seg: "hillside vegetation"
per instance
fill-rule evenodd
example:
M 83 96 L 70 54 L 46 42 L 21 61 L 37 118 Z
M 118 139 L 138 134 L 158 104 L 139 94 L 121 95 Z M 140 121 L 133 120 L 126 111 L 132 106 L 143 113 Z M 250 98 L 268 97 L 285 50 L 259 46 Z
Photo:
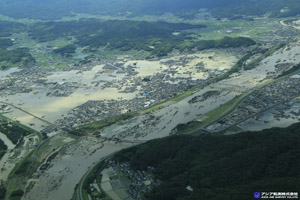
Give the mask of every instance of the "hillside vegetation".
M 296 124 L 288 128 L 275 128 L 258 132 L 247 132 L 235 135 L 225 136 L 205 134 L 203 135 L 174 136 L 162 139 L 158 139 L 129 149 L 124 150 L 117 154 L 114 159 L 120 162 L 129 161 L 134 169 L 145 170 L 149 165 L 156 168 L 156 176 L 163 181 L 162 185 L 147 194 L 147 199 L 154 200 L 191 200 L 198 199 L 231 200 L 252 199 L 254 191 L 299 191 L 300 185 L 300 148 L 300 124 Z M 186 190 L 187 185 L 192 187 L 194 192 Z
M 5 152 L 6 149 L 7 151 L 7 147 L 1 139 L 0 141 L 0 159 L 4 156 Z
M 26 128 L 22 126 L 17 123 L 10 122 L 10 121 L 4 118 L 5 119 L 0 119 L 0 132 L 7 136 L 8 139 L 14 144 L 18 144 L 23 137 L 29 135 L 33 133 L 31 129 Z M 1 146 L 1 142 L 0 144 Z
M 86 51 L 96 51 L 101 47 L 110 50 L 116 49 L 121 51 L 138 50 L 144 50 L 155 56 L 162 56 L 166 55 L 176 48 L 181 51 L 194 49 L 203 50 L 212 48 L 245 47 L 253 45 L 256 43 L 251 39 L 242 37 L 234 38 L 226 37 L 219 40 L 200 40 L 196 38 L 191 38 L 190 36 L 189 30 L 194 29 L 201 29 L 206 27 L 200 24 L 176 23 L 169 23 L 160 21 L 154 22 L 139 21 L 117 20 L 102 21 L 91 19 L 87 20 L 82 20 L 66 22 L 57 22 L 37 23 L 30 28 L 30 36 L 34 39 L 40 42 L 46 42 L 65 37 L 76 38 L 76 40 L 73 45 L 69 45 L 54 51 L 54 52 L 68 55 L 74 52 L 75 50 L 74 44 L 85 48 Z M 180 34 L 172 34 L 176 32 Z
M 24 30 L 25 27 L 26 26 L 20 23 L 5 21 L 0 20 L 0 37 L 7 37 L 11 35 L 13 33 L 19 32 L 23 30 Z
M 35 62 L 35 61 L 31 54 L 27 48 L 15 48 L 8 50 L 8 48 L 13 46 L 14 45 L 13 41 L 7 38 L 5 38 L 17 32 L 23 31 L 25 30 L 24 25 L 20 24 L 21 23 L 16 23 L 4 21 L 0 21 L 0 69 L 4 70 L 8 68 L 10 66 L 19 63 L 21 63 L 25 65 Z

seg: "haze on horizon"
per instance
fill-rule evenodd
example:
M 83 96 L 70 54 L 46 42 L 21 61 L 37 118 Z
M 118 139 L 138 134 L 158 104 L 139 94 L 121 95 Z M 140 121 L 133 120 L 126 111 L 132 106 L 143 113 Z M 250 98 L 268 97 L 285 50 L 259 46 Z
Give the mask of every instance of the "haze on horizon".
M 6 15 L 11 17 L 18 18 L 55 19 L 65 16 L 69 16 L 75 13 L 85 13 L 103 15 L 117 15 L 130 13 L 131 16 L 149 14 L 160 14 L 168 12 L 177 13 L 189 11 L 196 11 L 202 8 L 210 9 L 217 17 L 224 17 L 232 15 L 251 15 L 255 14 L 262 15 L 269 13 L 275 16 L 287 16 L 299 14 L 300 2 L 296 0 L 283 1 L 281 0 L 25 0 L 0 0 L 0 14 Z M 281 10 L 288 8 L 287 12 L 282 13 Z

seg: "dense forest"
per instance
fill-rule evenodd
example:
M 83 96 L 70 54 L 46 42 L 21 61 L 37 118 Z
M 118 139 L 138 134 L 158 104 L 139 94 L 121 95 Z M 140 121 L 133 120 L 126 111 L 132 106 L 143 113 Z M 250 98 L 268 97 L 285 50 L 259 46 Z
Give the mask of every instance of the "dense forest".
M 2 121 L 1 124 L 0 128 L 0 132 L 1 132 L 7 136 L 9 140 L 11 140 L 13 144 L 17 144 L 20 139 L 24 136 L 26 136 L 33 133 L 31 131 L 24 128 L 16 124 L 9 122 Z
M 152 57 L 159 56 L 164 56 L 176 49 L 182 52 L 187 50 L 191 51 L 196 50 L 203 50 L 213 48 L 244 47 L 250 46 L 256 44 L 251 38 L 239 37 L 235 38 L 227 37 L 217 40 L 202 40 L 200 35 L 191 33 L 192 30 L 203 29 L 207 27 L 205 25 L 184 23 L 172 23 L 160 21 L 151 22 L 145 21 L 115 20 L 102 21 L 95 19 L 83 19 L 71 21 L 54 21 L 34 23 L 25 27 L 18 23 L 6 24 L 9 22 L 0 21 L 0 26 L 7 27 L 0 31 L 0 34 L 8 36 L 16 32 L 28 32 L 31 38 L 39 42 L 50 42 L 62 38 L 70 41 L 69 44 L 53 50 L 53 53 L 59 54 L 66 57 L 72 57 L 78 47 L 83 47 L 85 52 L 97 52 L 99 48 L 107 50 L 131 51 L 132 50 L 149 52 L 145 55 Z M 15 42 L 7 37 L 0 37 L 0 69 L 4 70 L 12 66 L 28 66 L 35 63 L 35 59 L 31 54 L 29 48 L 24 48 L 16 47 Z
M 7 147 L 1 139 L 0 142 L 0 161 L 1 159 L 4 155 L 5 154 L 5 150 L 7 150 Z
M 85 50 L 96 50 L 100 47 L 104 47 L 108 49 L 117 49 L 122 51 L 137 50 L 142 50 L 150 52 L 153 56 L 162 56 L 166 55 L 175 49 L 182 51 L 196 49 L 201 50 L 213 48 L 222 48 L 233 47 L 250 46 L 256 44 L 252 39 L 240 37 L 234 38 L 226 37 L 220 40 L 201 40 L 189 37 L 189 33 L 185 32 L 188 30 L 205 28 L 206 26 L 183 23 L 169 23 L 160 21 L 156 22 L 117 20 L 102 21 L 91 19 L 87 20 L 82 20 L 67 22 L 58 22 L 36 23 L 30 30 L 30 35 L 32 38 L 41 42 L 51 41 L 63 37 L 76 38 L 76 43 L 55 50 L 54 52 L 68 55 L 72 54 L 75 50 L 74 44 L 84 47 L 89 47 Z M 173 32 L 180 33 L 174 35 Z
M 204 28 L 204 25 L 195 25 L 184 23 L 169 23 L 160 21 L 156 22 L 137 21 L 121 20 L 115 20 L 101 21 L 93 19 L 84 19 L 76 21 L 56 22 L 37 23 L 33 25 L 30 29 L 30 35 L 32 38 L 42 42 L 54 40 L 61 37 L 75 37 L 80 40 L 80 44 L 87 45 L 92 45 L 96 46 L 105 45 L 110 39 L 115 38 L 119 40 L 126 39 L 131 39 L 136 37 L 140 37 L 144 38 L 149 37 L 169 37 L 172 33 L 176 31 L 180 31 L 192 29 L 197 29 Z M 96 41 L 96 44 L 90 44 L 91 40 Z M 100 40 L 95 40 L 98 38 Z
M 300 185 L 300 131 L 300 123 L 287 128 L 276 128 L 265 130 L 258 132 L 247 132 L 235 135 L 226 136 L 210 134 L 178 136 L 172 136 L 167 138 L 154 140 L 138 146 L 119 152 L 114 159 L 120 162 L 129 161 L 134 169 L 145 170 L 148 166 L 152 166 L 156 168 L 156 176 L 164 182 L 152 191 L 146 194 L 147 199 L 154 200 L 192 200 L 196 199 L 233 200 L 252 199 L 254 191 L 299 191 Z M 191 192 L 185 188 L 189 186 L 194 190 Z
M 77 47 L 73 44 L 69 44 L 71 45 L 67 45 L 57 49 L 53 50 L 53 52 L 57 54 L 62 54 L 60 55 L 68 57 L 72 56 L 73 53 L 74 55 L 76 48 Z
M 0 161 L 1 159 L 4 155 L 5 154 L 5 150 L 7 150 L 7 147 L 4 142 L 0 139 Z M 0 187 L 0 198 L 1 196 L 1 185 Z
M 282 74 L 278 75 L 277 79 L 278 78 L 285 76 L 289 74 L 291 74 L 299 70 L 300 70 L 300 63 L 296 65 L 289 69 L 289 70 L 282 72 Z
M 0 38 L 0 48 L 6 49 L 7 48 L 13 46 L 13 44 L 12 40 L 8 39 L 7 38 L 3 39 Z
M 6 150 L 7 148 L 7 147 L 1 139 L 0 142 L 0 152 L 2 150 Z
M 7 67 L 6 65 L 21 63 L 25 65 L 36 62 L 35 61 L 35 60 L 30 53 L 28 48 L 17 48 L 13 50 L 8 50 L 1 48 L 0 49 L 0 65 L 1 63 L 1 62 L 5 62 L 4 66 L 2 65 L 1 67 L 2 69 Z
M 123 15 L 132 16 L 150 14 L 162 14 L 168 12 L 176 13 L 192 11 L 197 11 L 202 8 L 208 8 L 217 17 L 230 17 L 238 15 L 262 15 L 268 13 L 275 17 L 295 16 L 300 13 L 300 2 L 297 0 L 288 0 L 284 1 L 280 0 L 142 0 L 124 0 L 120 1 L 102 0 L 31 0 L 13 0 L 0 0 L 0 13 L 9 16 L 17 18 L 55 19 L 56 19 L 66 16 L 71 16 L 75 13 L 83 13 L 109 15 Z
M 6 190 L 1 184 L 0 186 L 0 199 L 4 199 L 6 194 Z
M 13 33 L 20 32 L 18 31 L 24 30 L 25 26 L 24 24 L 20 23 L 5 21 L 0 20 L 0 37 L 7 37 L 11 35 Z

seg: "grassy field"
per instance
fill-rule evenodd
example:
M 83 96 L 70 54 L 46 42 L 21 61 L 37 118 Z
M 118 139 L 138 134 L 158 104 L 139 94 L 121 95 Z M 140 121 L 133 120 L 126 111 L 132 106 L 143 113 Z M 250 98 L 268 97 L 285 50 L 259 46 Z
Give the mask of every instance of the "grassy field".
M 245 97 L 245 95 L 241 95 L 241 96 L 236 97 L 216 109 L 213 110 L 198 118 L 198 120 L 191 122 L 188 124 L 183 126 L 183 129 L 180 129 L 180 127 L 176 127 L 181 130 L 180 131 L 181 134 L 192 134 L 202 129 L 204 129 L 210 125 L 224 117 L 234 111 L 235 109 Z
M 74 38 L 69 40 L 64 38 L 62 38 L 52 41 L 53 42 L 40 43 L 30 38 L 27 33 L 16 33 L 9 37 L 14 40 L 17 41 L 14 47 L 25 47 L 29 49 L 32 55 L 36 61 L 36 64 L 45 69 L 51 68 L 58 69 L 62 69 L 71 64 L 75 62 L 77 62 L 70 57 L 63 57 L 57 54 L 51 52 L 53 49 L 62 47 L 73 43 L 74 42 Z
M 197 22 L 204 25 L 207 25 L 207 28 L 199 31 L 195 31 L 196 33 L 201 34 L 201 38 L 206 40 L 215 39 L 220 39 L 226 36 L 234 37 L 245 36 L 252 38 L 259 41 L 262 39 L 271 39 L 272 37 L 271 31 L 280 30 L 282 26 L 277 19 L 272 19 L 261 17 L 263 18 L 257 18 L 253 21 L 238 20 L 230 21 L 203 21 L 201 20 Z
M 238 20 L 230 21 L 199 20 L 183 21 L 183 22 L 195 24 L 202 24 L 207 26 L 207 28 L 191 31 L 191 33 L 195 33 L 201 40 L 214 40 L 223 38 L 224 36 L 235 37 L 244 36 L 252 38 L 259 41 L 262 37 L 262 35 L 267 35 L 268 39 L 272 38 L 272 34 L 266 34 L 272 31 L 278 30 L 283 27 L 277 20 L 265 18 L 260 18 L 253 21 Z M 73 58 L 67 58 L 51 53 L 52 49 L 59 48 L 75 42 L 75 38 L 61 38 L 50 42 L 40 43 L 30 38 L 27 33 L 16 33 L 11 36 L 10 39 L 15 39 L 16 43 L 15 47 L 25 47 L 29 48 L 38 65 L 39 65 L 43 68 L 54 68 L 60 70 L 71 64 L 76 62 Z M 120 51 L 99 49 L 99 51 L 94 54 L 102 56 L 114 56 L 125 53 Z M 126 52 L 131 56 L 139 58 L 150 56 L 149 52 L 144 52 L 138 51 L 136 52 Z M 154 19 L 147 17 L 137 17 L 130 20 L 137 21 L 153 21 Z M 37 21 L 24 19 L 20 21 L 26 24 L 30 24 Z M 109 20 L 113 18 L 103 16 L 96 18 L 104 20 Z M 12 20 L 0 15 L 0 19 Z M 61 21 L 70 21 L 72 18 L 64 19 Z M 73 18 L 74 19 L 81 18 L 78 16 Z M 172 22 L 171 19 L 166 21 Z
M 54 138 L 58 140 L 53 142 L 49 140 L 48 140 L 44 143 L 36 148 L 30 151 L 28 149 L 27 152 L 22 159 L 16 165 L 10 173 L 9 176 L 7 184 L 8 192 L 9 196 L 13 191 L 20 190 L 24 190 L 26 185 L 27 185 L 27 180 L 32 177 L 32 175 L 48 156 L 51 153 L 56 149 L 57 150 L 58 149 L 66 143 L 60 138 Z
M 203 88 L 205 86 L 200 86 L 198 87 L 193 89 L 185 92 L 175 97 L 170 100 L 171 101 L 176 103 L 186 98 L 187 97 L 192 95 L 196 92 Z
M 230 113 L 235 110 L 235 109 L 245 97 L 243 94 L 242 96 L 236 97 L 223 105 L 214 110 L 211 111 L 205 114 L 205 115 L 207 118 L 203 121 L 201 126 L 204 128 L 217 121 L 224 117 Z
M 124 121 L 128 120 L 138 115 L 140 113 L 136 112 L 131 112 L 129 113 L 123 114 L 108 118 L 85 125 L 82 126 L 76 129 L 71 131 L 70 134 L 78 136 L 86 135 L 87 134 L 92 133 L 96 130 L 99 130 L 103 128 L 111 125 L 116 123 L 120 123 Z
M 19 150 L 15 151 L 14 151 L 12 156 L 10 157 L 11 161 L 10 162 L 16 160 L 17 163 L 9 174 L 8 179 L 7 187 L 8 195 L 12 194 L 15 191 L 20 189 L 24 189 L 23 186 L 26 185 L 26 178 L 23 177 L 25 177 L 31 174 L 32 173 L 29 173 L 31 169 L 35 169 L 39 164 L 38 162 L 30 162 L 29 164 L 28 160 L 32 160 L 31 158 L 33 154 L 34 150 L 23 150 L 22 149 L 23 153 L 21 158 L 21 150 Z M 6 120 L 23 129 L 25 129 L 38 136 L 38 140 L 37 137 L 35 140 L 38 144 L 42 139 L 42 135 L 38 132 L 16 121 L 10 119 L 0 114 L 0 119 Z M 20 199 L 20 197 L 12 197 L 14 198 L 9 198 L 12 199 Z M 21 172 L 24 170 L 26 173 Z
M 17 164 L 11 172 L 10 171 L 9 178 L 13 178 L 16 174 L 17 172 L 18 174 L 18 170 L 25 170 L 25 171 L 30 168 L 26 166 L 26 167 L 24 166 L 27 161 L 33 154 L 34 150 L 33 150 L 29 153 L 19 162 Z M 26 176 L 28 174 L 22 174 Z

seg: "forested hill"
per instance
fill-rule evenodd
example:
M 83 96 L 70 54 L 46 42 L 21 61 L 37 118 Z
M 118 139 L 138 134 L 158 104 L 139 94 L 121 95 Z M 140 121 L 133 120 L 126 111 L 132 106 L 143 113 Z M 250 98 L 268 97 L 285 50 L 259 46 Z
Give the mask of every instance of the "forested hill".
M 153 56 L 164 56 L 176 49 L 182 51 L 195 49 L 202 50 L 214 48 L 245 47 L 251 46 L 257 43 L 250 38 L 240 37 L 235 38 L 227 37 L 217 40 L 200 40 L 196 38 L 190 38 L 189 35 L 188 30 L 205 28 L 206 26 L 199 24 L 175 23 L 169 23 L 160 21 L 154 22 L 140 21 L 118 20 L 101 21 L 90 19 L 88 20 L 84 20 L 60 22 L 50 22 L 34 24 L 30 29 L 30 36 L 34 39 L 40 42 L 52 41 L 59 38 L 68 37 L 76 38 L 76 45 L 84 47 L 86 51 L 89 50 L 93 51 L 101 47 L 108 49 L 117 49 L 122 51 L 137 50 L 143 50 L 148 52 Z M 74 45 L 68 46 L 56 50 L 55 53 L 60 53 L 64 55 L 68 55 L 74 51 L 76 47 Z M 178 31 L 182 34 L 176 35 L 171 34 Z
M 198 199 L 229 200 L 246 200 L 253 199 L 253 192 L 295 191 L 299 191 L 300 187 L 300 124 L 296 124 L 288 128 L 275 128 L 258 132 L 247 132 L 235 135 L 225 136 L 210 135 L 186 136 L 174 136 L 162 139 L 158 139 L 120 152 L 115 156 L 115 160 L 122 162 L 129 161 L 134 169 L 145 170 L 148 166 L 152 166 L 156 168 L 156 176 L 163 181 L 162 185 L 156 188 L 151 192 L 147 194 L 147 199 L 154 200 L 193 200 Z M 193 192 L 186 190 L 187 185 L 192 187 Z
M 65 16 L 69 16 L 74 12 L 79 13 L 102 14 L 111 14 L 115 15 L 120 13 L 124 14 L 129 12 L 134 15 L 149 14 L 161 14 L 167 12 L 180 12 L 184 11 L 197 10 L 201 8 L 209 8 L 216 17 L 226 17 L 234 15 L 261 15 L 267 13 L 272 13 L 273 16 L 288 16 L 300 14 L 300 1 L 296 0 L 216 0 L 0 0 L 0 14 L 2 14 L 17 18 L 23 18 L 25 17 L 43 19 L 56 19 Z
M 8 68 L 12 64 L 18 64 L 22 63 L 27 66 L 29 64 L 31 64 L 35 62 L 34 58 L 32 56 L 27 48 L 15 48 L 12 50 L 7 50 L 7 48 L 13 46 L 13 42 L 11 39 L 5 38 L 10 36 L 14 33 L 21 32 L 19 31 L 24 31 L 25 26 L 23 24 L 19 23 L 10 22 L 2 21 L 0 19 L 0 70 L 4 70 Z

